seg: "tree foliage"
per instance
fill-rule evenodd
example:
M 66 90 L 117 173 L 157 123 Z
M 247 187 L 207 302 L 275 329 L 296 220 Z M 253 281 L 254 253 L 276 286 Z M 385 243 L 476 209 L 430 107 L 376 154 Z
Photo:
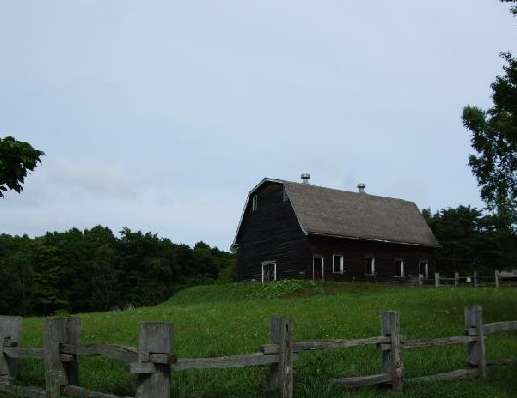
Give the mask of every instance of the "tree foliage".
M 24 180 L 27 175 L 28 171 L 33 171 L 36 166 L 40 162 L 44 152 L 33 148 L 28 142 L 17 141 L 14 137 L 8 136 L 4 138 L 0 138 L 0 197 L 4 197 L 4 191 L 13 190 L 19 193 L 23 190 L 23 186 Z
M 510 9 L 513 14 L 517 16 L 517 6 L 511 6 L 511 8 Z M 517 0 L 501 0 L 501 2 L 508 3 L 517 3 Z
M 481 196 L 491 210 L 496 208 L 505 225 L 510 226 L 515 219 L 517 208 L 517 61 L 508 52 L 501 56 L 508 62 L 504 68 L 505 75 L 497 77 L 492 86 L 492 93 L 493 106 L 486 111 L 474 106 L 465 107 L 463 111 L 463 122 L 465 126 L 471 133 L 471 144 L 476 153 L 469 156 L 469 164 L 481 188 Z
M 168 298 L 175 290 L 188 285 L 214 282 L 220 275 L 233 268 L 234 258 L 230 253 L 224 252 L 200 242 L 193 249 L 188 245 L 174 244 L 169 240 L 150 233 L 135 232 L 126 228 L 122 230 L 120 237 L 116 237 L 109 228 L 99 226 L 82 231 L 75 228 L 63 233 L 48 233 L 40 237 L 0 235 L 0 314 L 51 314 L 59 311 L 72 312 L 109 310 L 115 308 L 156 304 Z
M 478 209 L 465 206 L 454 208 L 444 209 L 432 214 L 430 210 L 424 210 L 423 214 L 442 247 L 436 251 L 435 260 L 439 272 L 449 275 L 456 272 L 471 274 L 474 270 L 485 274 L 491 274 L 495 269 L 517 269 L 517 236 L 512 232 L 500 227 L 501 223 L 497 215 L 485 215 Z

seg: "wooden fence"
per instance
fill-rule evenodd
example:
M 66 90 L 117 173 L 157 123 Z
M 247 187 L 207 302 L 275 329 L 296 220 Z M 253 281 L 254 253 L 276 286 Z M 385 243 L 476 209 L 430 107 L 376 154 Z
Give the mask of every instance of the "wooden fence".
M 169 398 L 171 391 L 171 372 L 190 369 L 242 367 L 270 365 L 265 392 L 285 398 L 293 397 L 293 363 L 300 352 L 308 350 L 339 349 L 371 345 L 377 346 L 381 355 L 382 370 L 380 374 L 332 380 L 338 385 L 352 387 L 380 384 L 388 385 L 395 390 L 402 390 L 404 382 L 423 382 L 437 380 L 447 380 L 475 376 L 486 377 L 487 365 L 515 363 L 514 359 L 500 359 L 489 363 L 486 356 L 485 337 L 496 332 L 517 331 L 517 321 L 483 324 L 481 306 L 465 308 L 465 329 L 463 335 L 417 340 L 402 340 L 400 332 L 400 317 L 397 311 L 386 311 L 381 314 L 381 335 L 366 338 L 307 341 L 295 341 L 293 337 L 293 322 L 287 318 L 273 317 L 271 324 L 271 343 L 262 346 L 260 352 L 252 354 L 205 358 L 177 358 L 174 354 L 173 325 L 166 323 L 141 323 L 138 348 L 99 344 L 85 345 L 80 343 L 80 320 L 76 318 L 48 319 L 45 325 L 43 348 L 26 348 L 20 346 L 23 319 L 19 317 L 0 316 L 0 390 L 21 397 L 40 397 L 57 398 L 63 396 L 99 398 L 119 398 L 113 395 L 89 390 L 79 386 L 79 357 L 99 355 L 127 363 L 131 373 L 138 376 L 135 398 Z M 467 367 L 451 372 L 404 380 L 402 350 L 455 345 L 467 344 Z M 44 361 L 46 390 L 16 385 L 16 361 L 23 358 L 39 358 Z
M 491 276 L 480 276 L 476 271 L 471 275 L 467 275 L 461 276 L 457 271 L 454 275 L 454 277 L 444 277 L 437 273 L 434 274 L 434 287 L 448 286 L 452 285 L 457 287 L 463 284 L 467 284 L 475 288 L 479 287 L 482 282 L 485 285 L 489 284 L 497 288 L 506 280 L 510 281 L 515 282 L 516 278 L 514 277 L 503 277 L 500 271 L 496 270 L 493 277 Z M 424 282 L 420 276 L 418 280 L 418 285 L 422 286 Z

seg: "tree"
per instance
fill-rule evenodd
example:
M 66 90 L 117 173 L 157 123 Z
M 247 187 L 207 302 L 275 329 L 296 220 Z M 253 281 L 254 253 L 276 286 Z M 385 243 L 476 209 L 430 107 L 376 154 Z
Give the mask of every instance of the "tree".
M 511 8 L 511 12 L 515 15 L 517 15 L 517 6 L 512 6 Z M 517 0 L 501 0 L 501 2 L 510 3 L 517 3 Z
M 424 210 L 422 213 L 441 245 L 434 255 L 439 272 L 450 275 L 456 271 L 462 273 L 470 273 L 477 271 L 485 274 L 490 273 L 497 269 L 512 269 L 517 262 L 517 235 L 500 229 L 498 215 L 485 215 L 478 209 L 461 205 L 457 208 L 442 209 L 434 214 L 429 210 Z
M 471 147 L 478 153 L 470 155 L 469 164 L 481 188 L 481 196 L 490 210 L 496 210 L 505 228 L 509 229 L 516 219 L 517 209 L 517 59 L 513 58 L 510 53 L 502 53 L 502 57 L 506 62 L 503 76 L 498 76 L 495 82 L 491 85 L 493 106 L 486 111 L 474 106 L 466 106 L 463 111 L 463 124 L 471 133 Z
M 41 162 L 41 157 L 45 153 L 32 147 L 29 143 L 18 141 L 13 137 L 8 136 L 4 138 L 0 138 L 0 197 L 4 197 L 4 191 L 13 190 L 19 193 L 23 190 L 23 184 L 28 171 L 33 171 L 39 162 Z

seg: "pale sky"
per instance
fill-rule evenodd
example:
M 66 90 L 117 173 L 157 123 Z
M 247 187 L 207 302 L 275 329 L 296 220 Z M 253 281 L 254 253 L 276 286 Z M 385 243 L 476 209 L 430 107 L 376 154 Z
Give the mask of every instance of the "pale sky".
M 469 136 L 460 122 L 463 105 L 490 106 L 490 83 L 502 72 L 499 51 L 517 51 L 517 21 L 498 0 L 372 1 L 332 0 L 314 1 L 296 0 L 224 1 L 0 0 L 0 136 L 12 135 L 46 152 L 43 163 L 27 178 L 23 194 L 11 192 L 0 203 L 0 233 L 39 235 L 49 231 L 105 225 L 118 232 L 123 226 L 157 233 L 174 241 L 191 244 L 200 240 L 227 250 L 232 241 L 247 193 L 263 177 L 298 180 L 301 172 L 311 172 L 313 184 L 351 190 L 364 181 L 369 193 L 415 201 L 419 207 L 437 209 L 465 204 L 482 207 L 476 182 L 468 168 Z

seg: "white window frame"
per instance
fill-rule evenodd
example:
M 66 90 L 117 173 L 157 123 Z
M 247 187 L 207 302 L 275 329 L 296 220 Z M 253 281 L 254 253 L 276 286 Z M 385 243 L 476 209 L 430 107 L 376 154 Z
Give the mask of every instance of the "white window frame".
M 257 210 L 258 206 L 258 198 L 256 194 L 254 196 L 253 194 L 252 201 L 252 212 L 255 212 Z
M 318 259 L 321 258 L 321 280 L 323 281 L 325 280 L 324 273 L 324 256 L 320 255 L 313 255 L 313 271 L 312 276 L 313 282 L 315 279 L 315 259 L 318 258 Z
M 396 276 L 401 278 L 405 277 L 405 268 L 404 259 L 402 258 L 396 258 L 395 261 L 395 263 L 399 263 L 400 261 L 400 267 L 397 272 Z
M 344 265 L 344 258 L 343 254 L 339 253 L 334 253 L 332 256 L 332 273 L 337 274 L 342 274 L 345 272 Z M 336 270 L 336 265 L 335 261 L 336 257 L 338 257 L 340 258 L 339 263 L 338 270 Z
M 419 274 L 423 276 L 426 279 L 430 278 L 429 277 L 429 261 L 426 257 L 425 259 L 420 259 L 419 262 Z M 420 268 L 423 263 L 424 265 L 424 272 L 425 273 L 421 274 L 421 270 Z
M 376 270 L 375 269 L 375 257 L 373 256 L 369 257 L 366 257 L 366 258 L 369 262 L 368 264 L 370 273 L 369 271 L 368 273 L 367 271 L 366 275 L 371 276 L 375 275 Z
M 277 279 L 277 266 L 276 261 L 265 261 L 261 263 L 261 281 L 263 285 L 265 281 L 264 276 L 264 267 L 267 266 L 273 265 L 274 266 L 273 275 L 273 281 L 276 281 Z

